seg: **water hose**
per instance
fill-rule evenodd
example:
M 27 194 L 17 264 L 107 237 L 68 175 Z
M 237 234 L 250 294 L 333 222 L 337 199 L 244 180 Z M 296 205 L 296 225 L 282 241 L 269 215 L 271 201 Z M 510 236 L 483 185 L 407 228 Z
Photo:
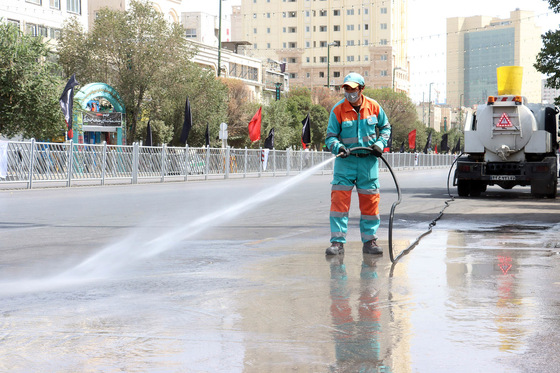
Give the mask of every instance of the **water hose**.
M 393 230 L 394 214 L 396 207 L 402 202 L 402 194 L 396 177 L 389 163 L 383 156 L 379 156 L 379 157 L 387 167 L 394 181 L 397 192 L 397 200 L 392 204 L 390 212 L 388 230 L 388 240 L 390 259 L 392 263 L 391 273 L 398 260 L 410 252 L 415 247 L 416 247 L 421 239 L 432 232 L 432 228 L 436 225 L 436 223 L 443 215 L 444 210 L 449 206 L 449 202 L 454 201 L 454 197 L 451 194 L 449 188 L 449 181 L 451 172 L 459 157 L 457 157 L 450 167 L 447 180 L 447 191 L 450 198 L 444 202 L 445 205 L 436 218 L 432 220 L 429 224 L 428 230 L 417 237 L 415 241 L 397 255 L 394 255 L 393 244 Z M 350 153 L 359 150 L 364 150 L 371 153 L 372 149 L 369 147 L 356 147 L 349 149 Z M 341 156 L 343 154 L 338 154 L 337 157 Z

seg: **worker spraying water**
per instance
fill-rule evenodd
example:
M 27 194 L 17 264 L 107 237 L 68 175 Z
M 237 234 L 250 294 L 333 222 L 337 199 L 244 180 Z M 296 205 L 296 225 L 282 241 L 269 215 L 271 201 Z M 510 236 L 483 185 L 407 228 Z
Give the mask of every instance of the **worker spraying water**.
M 362 251 L 366 254 L 382 255 L 383 251 L 377 243 L 377 237 L 376 233 L 380 225 L 379 206 L 378 157 L 382 156 L 383 149 L 387 146 L 391 131 L 391 127 L 384 111 L 376 101 L 363 95 L 365 84 L 364 78 L 356 73 L 350 73 L 344 79 L 343 87 L 345 94 L 345 98 L 337 103 L 332 109 L 329 119 L 326 138 L 326 144 L 329 150 L 338 157 L 335 162 L 332 184 L 330 216 L 331 246 L 326 249 L 326 255 L 339 255 L 344 253 L 347 231 L 352 189 L 356 186 L 359 198 L 359 204 L 361 213 L 360 222 L 361 239 L 363 243 Z

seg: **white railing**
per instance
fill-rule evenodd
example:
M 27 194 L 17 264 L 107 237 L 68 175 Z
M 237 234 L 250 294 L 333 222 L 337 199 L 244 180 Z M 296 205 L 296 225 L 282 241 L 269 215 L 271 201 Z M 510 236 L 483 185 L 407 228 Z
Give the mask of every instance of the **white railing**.
M 270 150 L 265 165 L 263 149 L 204 148 L 157 146 L 142 146 L 138 143 L 122 146 L 102 144 L 49 143 L 32 141 L 7 141 L 7 153 L 0 152 L 0 164 L 5 164 L 5 175 L 0 171 L 0 188 L 27 188 L 53 186 L 97 185 L 130 183 L 199 180 L 215 178 L 280 176 L 287 176 L 315 166 L 332 157 L 331 153 L 325 152 L 294 150 Z M 383 155 L 393 168 L 419 168 L 449 166 L 455 160 L 455 155 L 408 153 L 387 153 Z M 330 174 L 333 170 L 333 161 L 318 170 L 318 174 Z M 380 162 L 380 169 L 384 170 L 386 166 Z

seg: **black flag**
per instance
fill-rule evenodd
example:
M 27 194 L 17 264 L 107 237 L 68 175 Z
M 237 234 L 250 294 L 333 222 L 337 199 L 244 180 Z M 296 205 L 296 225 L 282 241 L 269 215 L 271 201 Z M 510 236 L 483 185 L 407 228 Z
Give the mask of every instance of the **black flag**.
M 206 146 L 208 147 L 210 146 L 209 133 L 209 123 L 207 123 L 206 131 L 205 132 L 205 136 Z
M 428 136 L 426 144 L 423 151 L 426 155 L 428 152 L 431 148 L 432 132 L 430 131 L 429 135 Z
M 405 145 L 404 140 L 401 144 L 400 151 L 400 153 L 404 153 L 405 149 Z
M 68 133 L 68 139 L 71 139 L 73 136 L 72 124 L 73 116 L 73 95 L 74 87 L 79 84 L 75 78 L 75 74 L 73 74 L 67 83 L 59 100 L 60 105 L 67 125 Z
M 274 128 L 272 128 L 269 133 L 268 137 L 265 139 L 264 146 L 265 148 L 272 149 L 274 148 Z
M 445 153 L 449 151 L 448 140 L 448 134 L 444 134 L 443 133 L 441 142 L 440 151 L 443 153 Z
M 454 147 L 452 152 L 455 153 L 460 153 L 461 151 L 461 142 L 460 138 L 459 138 L 455 147 Z
M 302 122 L 303 127 L 302 130 L 301 142 L 302 142 L 303 149 L 307 148 L 309 143 L 311 143 L 310 121 L 310 119 L 309 112 L 306 117 Z
M 186 144 L 192 125 L 192 117 L 190 103 L 188 96 L 186 99 L 184 121 L 181 135 L 180 140 L 180 142 Z
M 147 126 L 146 139 L 144 145 L 147 146 L 152 146 L 152 132 L 151 128 L 150 121 L 149 119 Z

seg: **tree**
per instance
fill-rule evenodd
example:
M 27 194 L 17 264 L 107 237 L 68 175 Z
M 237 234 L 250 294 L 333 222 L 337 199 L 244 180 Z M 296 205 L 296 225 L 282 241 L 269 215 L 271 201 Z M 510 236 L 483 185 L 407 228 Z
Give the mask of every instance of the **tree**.
M 87 33 L 80 27 L 75 19 L 65 24 L 63 28 L 60 43 L 60 62 L 67 74 L 75 73 L 78 80 L 82 83 L 100 81 L 108 83 L 117 90 L 126 109 L 127 127 L 127 142 L 142 138 L 142 134 L 137 134 L 137 123 L 145 113 L 152 119 L 160 119 L 173 129 L 173 144 L 179 144 L 185 98 L 190 97 L 194 124 L 189 137 L 189 145 L 192 137 L 194 142 L 202 144 L 207 121 L 211 116 L 215 122 L 225 118 L 225 87 L 208 71 L 203 70 L 191 61 L 196 49 L 185 39 L 183 27 L 176 23 L 171 23 L 146 0 L 131 0 L 128 11 L 117 11 L 104 8 L 98 12 L 91 32 Z M 212 125 L 217 126 L 219 122 Z
M 52 60 L 52 55 L 47 45 L 43 41 L 41 37 L 34 37 L 21 33 L 16 25 L 0 23 L 0 133 L 7 137 L 20 135 L 26 138 L 34 138 L 46 140 L 62 135 L 64 131 L 64 121 L 58 100 L 62 91 L 64 84 L 57 74 L 58 67 Z
M 548 76 L 546 81 L 546 85 L 551 88 L 558 89 L 560 88 L 560 30 L 549 30 L 542 36 L 543 46 L 537 57 L 534 66 L 536 70 Z M 560 13 L 560 0 L 548 0 L 549 6 L 555 13 Z M 555 99 L 555 104 L 560 105 L 560 96 Z

